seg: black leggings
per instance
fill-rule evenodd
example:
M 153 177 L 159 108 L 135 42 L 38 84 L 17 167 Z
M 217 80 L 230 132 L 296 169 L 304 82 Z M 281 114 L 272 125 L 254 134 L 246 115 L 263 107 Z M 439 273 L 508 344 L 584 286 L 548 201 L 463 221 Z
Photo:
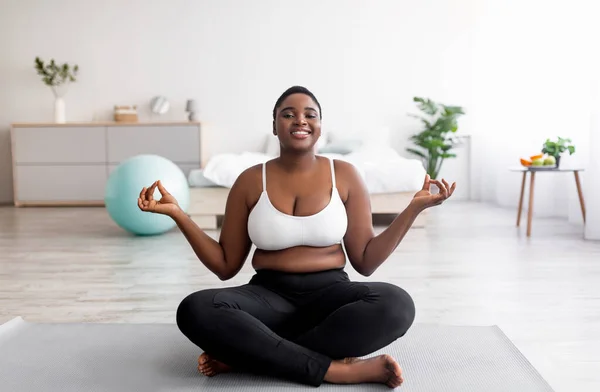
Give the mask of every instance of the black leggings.
M 320 386 L 332 360 L 353 357 L 365 356 L 386 346 L 405 334 L 415 319 L 415 309 L 413 301 L 406 291 L 392 284 L 375 282 L 351 282 L 343 268 L 312 273 L 287 273 L 269 270 L 259 270 L 248 283 L 242 286 L 201 290 L 189 295 L 178 306 L 176 318 L 179 329 L 192 342 L 213 357 L 237 370 L 278 377 L 313 386 Z

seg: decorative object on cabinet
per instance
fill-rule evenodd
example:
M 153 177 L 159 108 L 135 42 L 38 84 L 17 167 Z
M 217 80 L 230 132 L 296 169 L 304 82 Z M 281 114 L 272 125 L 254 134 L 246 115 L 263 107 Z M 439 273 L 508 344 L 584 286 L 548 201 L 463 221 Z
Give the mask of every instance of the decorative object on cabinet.
M 57 64 L 53 58 L 47 65 L 43 60 L 36 56 L 34 63 L 35 68 L 38 74 L 42 76 L 42 80 L 46 85 L 51 87 L 53 93 L 55 98 L 55 104 L 54 119 L 56 123 L 66 123 L 65 104 L 64 97 L 68 90 L 70 83 L 75 82 L 79 69 L 78 65 L 76 64 L 72 66 L 69 63 Z
M 196 101 L 191 99 L 187 101 L 186 106 L 186 110 L 189 114 L 188 119 L 192 122 L 198 121 L 198 113 L 197 115 L 198 110 L 198 106 Z
M 166 114 L 169 110 L 170 108 L 170 104 L 166 97 L 162 96 L 156 96 L 154 97 L 153 97 L 150 103 L 150 108 L 152 113 L 162 115 L 162 114 Z
M 114 120 L 117 122 L 138 122 L 137 106 L 133 105 L 134 106 L 114 106 Z

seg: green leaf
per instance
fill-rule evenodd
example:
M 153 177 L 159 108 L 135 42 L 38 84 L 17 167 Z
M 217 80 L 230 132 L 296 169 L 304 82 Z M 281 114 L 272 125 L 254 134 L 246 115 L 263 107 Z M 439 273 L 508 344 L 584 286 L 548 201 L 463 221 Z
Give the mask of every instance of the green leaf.
M 444 147 L 444 140 L 438 139 L 433 139 L 430 141 L 430 145 L 436 147 L 440 148 Z
M 433 116 L 434 115 L 438 112 L 438 108 L 436 104 L 432 101 L 430 99 L 426 99 L 418 97 L 414 97 L 413 99 L 414 101 L 419 103 L 418 107 L 425 113 Z
M 444 111 L 444 115 L 449 116 L 454 116 L 463 115 L 465 114 L 463 108 L 458 106 L 443 106 Z
M 406 148 L 407 151 L 412 153 L 418 156 L 426 159 L 427 157 L 424 153 L 418 150 L 411 148 Z
M 457 156 L 456 154 L 450 153 L 445 153 L 440 156 L 445 159 L 446 158 L 456 158 Z
M 434 124 L 433 127 L 439 135 L 446 134 L 444 133 L 450 132 L 454 129 L 457 129 L 457 124 L 456 124 L 454 119 L 453 118 L 443 117 L 439 117 Z

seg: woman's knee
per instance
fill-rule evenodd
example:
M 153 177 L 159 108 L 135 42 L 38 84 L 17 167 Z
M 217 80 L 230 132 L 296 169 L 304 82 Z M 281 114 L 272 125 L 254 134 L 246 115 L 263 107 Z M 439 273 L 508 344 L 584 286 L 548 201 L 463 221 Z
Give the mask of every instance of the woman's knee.
M 378 298 L 382 313 L 383 318 L 395 332 L 399 336 L 403 336 L 413 324 L 416 312 L 414 302 L 411 296 L 403 289 L 395 285 L 387 283 L 376 283 L 373 288 Z
M 187 335 L 190 330 L 196 330 L 201 326 L 204 321 L 210 320 L 210 316 L 208 314 L 213 307 L 212 304 L 212 299 L 215 293 L 211 290 L 203 290 L 190 294 L 182 300 L 178 306 L 176 313 L 176 322 L 180 330 Z

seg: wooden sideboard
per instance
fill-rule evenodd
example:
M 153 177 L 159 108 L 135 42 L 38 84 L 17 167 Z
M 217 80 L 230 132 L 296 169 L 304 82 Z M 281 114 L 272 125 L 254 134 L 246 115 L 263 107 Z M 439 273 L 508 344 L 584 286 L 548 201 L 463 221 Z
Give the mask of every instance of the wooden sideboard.
M 205 152 L 200 123 L 192 122 L 160 123 L 137 123 L 99 122 L 97 123 L 68 123 L 64 124 L 16 123 L 11 126 L 14 202 L 15 206 L 69 205 L 104 205 L 105 185 L 112 170 L 122 161 L 139 154 L 154 154 L 162 156 L 176 163 L 187 176 L 190 170 L 204 166 L 207 156 Z

